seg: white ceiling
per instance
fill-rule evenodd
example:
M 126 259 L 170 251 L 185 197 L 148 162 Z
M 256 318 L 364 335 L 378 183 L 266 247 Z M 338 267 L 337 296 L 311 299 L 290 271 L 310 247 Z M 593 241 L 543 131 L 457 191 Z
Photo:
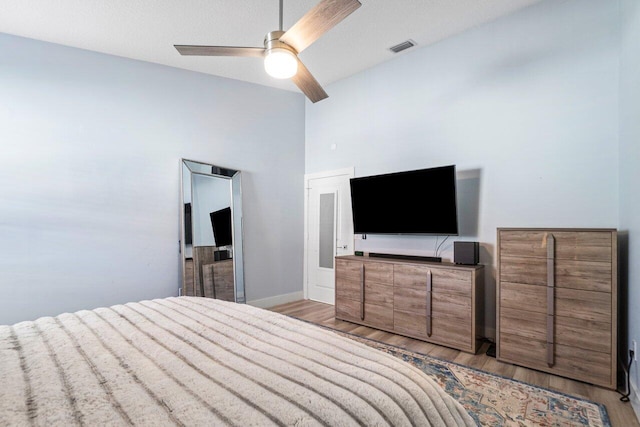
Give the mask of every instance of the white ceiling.
M 172 45 L 177 44 L 248 46 L 262 47 L 265 34 L 279 28 L 279 0 L 0 0 L 0 32 L 56 43 L 64 45 L 216 75 L 294 91 L 299 91 L 291 82 L 274 79 L 265 73 L 260 59 L 228 57 L 187 57 L 179 55 Z M 388 60 L 518 10 L 541 0 L 361 0 L 362 6 L 300 54 L 300 58 L 320 83 L 324 86 Z M 288 29 L 320 0 L 284 0 L 284 30 Z M 399 54 L 393 54 L 388 48 L 408 39 L 415 41 L 418 45 Z

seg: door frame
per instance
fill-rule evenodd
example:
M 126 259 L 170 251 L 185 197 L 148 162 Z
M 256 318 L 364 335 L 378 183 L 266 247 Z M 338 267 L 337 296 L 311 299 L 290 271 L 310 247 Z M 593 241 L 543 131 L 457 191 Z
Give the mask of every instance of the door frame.
M 304 299 L 308 299 L 308 255 L 309 229 L 308 224 L 309 220 L 308 215 L 309 185 L 309 181 L 313 179 L 326 178 L 330 178 L 340 176 L 346 176 L 349 178 L 355 178 L 355 168 L 352 166 L 345 168 L 308 174 L 304 174 L 304 255 L 303 278 L 303 291 Z

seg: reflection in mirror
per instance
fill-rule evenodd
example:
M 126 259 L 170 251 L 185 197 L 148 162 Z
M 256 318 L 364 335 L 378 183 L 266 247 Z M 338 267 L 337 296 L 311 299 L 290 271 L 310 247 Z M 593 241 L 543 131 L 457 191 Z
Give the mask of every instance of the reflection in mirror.
M 181 255 L 183 279 L 182 286 L 182 295 L 207 297 L 245 303 L 243 260 L 241 172 L 191 160 L 182 159 L 181 164 L 182 179 L 181 240 Z

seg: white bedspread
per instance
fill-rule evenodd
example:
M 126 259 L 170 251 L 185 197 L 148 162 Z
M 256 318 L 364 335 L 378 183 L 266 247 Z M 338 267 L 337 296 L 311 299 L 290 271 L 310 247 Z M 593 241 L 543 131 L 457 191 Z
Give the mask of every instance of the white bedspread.
M 397 358 L 310 324 L 254 307 L 205 298 L 179 297 L 139 302 L 51 317 L 0 327 L 0 425 L 32 425 L 53 426 L 82 425 L 234 425 L 238 426 L 293 425 L 369 426 L 380 425 L 476 425 L 461 406 L 421 371 Z

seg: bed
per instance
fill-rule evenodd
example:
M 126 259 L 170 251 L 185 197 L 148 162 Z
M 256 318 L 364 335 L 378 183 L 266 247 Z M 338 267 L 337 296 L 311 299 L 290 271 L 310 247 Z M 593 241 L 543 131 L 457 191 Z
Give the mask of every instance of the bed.
M 422 372 L 404 361 L 314 325 L 276 313 L 246 305 L 198 297 L 171 297 L 70 313 L 0 327 L 0 425 L 207 425 L 265 426 L 270 425 L 304 426 L 319 425 L 341 426 L 358 425 L 433 425 L 442 426 L 475 425 L 473 420 L 458 403 Z

